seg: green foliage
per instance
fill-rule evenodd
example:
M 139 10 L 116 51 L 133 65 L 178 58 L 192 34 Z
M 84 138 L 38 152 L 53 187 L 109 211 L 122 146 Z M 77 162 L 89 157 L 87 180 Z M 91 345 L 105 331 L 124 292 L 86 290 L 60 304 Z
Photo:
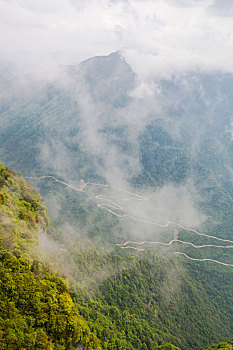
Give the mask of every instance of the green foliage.
M 31 247 L 37 243 L 38 229 L 45 230 L 49 223 L 48 213 L 41 197 L 36 190 L 21 177 L 20 174 L 10 170 L 1 163 L 0 164 L 0 233 L 2 246 L 8 249 L 20 250 L 19 252 L 27 251 Z
M 82 332 L 88 335 L 89 348 L 96 346 L 105 349 L 152 349 L 160 342 L 171 342 L 184 349 L 198 349 L 220 339 L 220 337 L 229 337 L 232 333 L 233 315 L 231 299 L 232 295 L 232 276 L 224 271 L 223 278 L 221 269 L 200 268 L 195 264 L 190 263 L 178 264 L 178 259 L 164 259 L 157 251 L 145 253 L 141 258 L 131 255 L 107 253 L 105 249 L 91 247 L 89 241 L 84 249 L 80 243 L 75 245 L 72 237 L 69 244 L 63 241 L 67 253 L 56 254 L 52 258 L 62 274 L 69 278 L 75 291 L 73 295 L 76 307 L 82 317 L 72 323 L 72 339 L 82 339 Z M 16 348 L 26 343 L 33 347 L 40 346 L 46 348 L 53 346 L 61 349 L 65 346 L 63 336 L 71 340 L 64 317 L 64 310 L 71 312 L 68 306 L 72 303 L 68 293 L 64 290 L 65 296 L 61 297 L 57 284 L 50 278 L 45 278 L 34 261 L 31 268 L 41 281 L 38 290 L 38 299 L 31 301 L 21 294 L 10 295 L 11 300 L 15 295 L 19 303 L 3 310 L 11 310 L 11 316 L 1 321 L 6 330 L 8 323 L 10 331 L 2 333 L 2 338 Z M 38 228 L 45 228 L 49 222 L 46 210 L 40 197 L 33 188 L 29 185 L 17 174 L 2 166 L 2 182 L 1 192 L 5 199 L 1 206 L 1 236 L 3 247 L 14 251 L 19 256 L 37 243 Z M 119 221 L 108 214 L 99 215 L 95 216 L 91 230 L 95 236 L 99 232 L 100 237 L 112 233 L 111 227 Z M 77 216 L 77 210 L 84 229 L 93 206 L 82 203 L 77 207 L 74 196 L 74 202 L 69 202 Z M 21 279 L 27 281 L 26 285 L 18 278 L 13 286 L 14 293 L 18 284 L 30 294 L 30 289 L 36 288 L 29 278 L 20 272 Z M 54 318 L 48 318 L 46 312 L 54 314 Z M 44 290 L 42 301 L 40 292 L 43 285 Z M 15 345 L 15 337 L 22 342 Z M 52 235 L 58 238 L 56 229 Z M 30 314 L 22 314 L 22 309 Z M 219 325 L 216 332 L 215 324 Z M 47 290 L 53 287 L 53 292 Z M 72 278 L 69 274 L 72 269 Z M 41 311 L 44 315 L 41 320 Z M 39 305 L 35 311 L 35 305 Z M 20 287 L 18 292 L 22 293 Z M 24 334 L 25 338 L 19 335 Z
M 178 264 L 178 259 L 163 259 L 157 252 L 144 254 L 141 258 L 130 256 L 107 254 L 98 247 L 82 250 L 80 244 L 73 247 L 63 245 L 67 252 L 62 255 L 61 260 L 56 258 L 60 272 L 71 279 L 76 307 L 87 322 L 90 331 L 99 338 L 103 349 L 155 349 L 158 343 L 171 342 L 185 349 L 198 349 L 209 344 L 231 336 L 233 331 L 232 326 L 232 276 L 228 270 L 185 262 Z M 191 171 L 202 198 L 201 207 L 210 219 L 205 228 L 205 232 L 212 232 L 211 218 L 216 218 L 219 224 L 214 226 L 215 232 L 223 237 L 230 237 L 232 230 L 232 199 L 228 185 L 219 183 L 211 169 L 206 166 L 200 157 L 197 162 L 190 159 L 184 147 L 176 142 L 161 128 L 152 125 L 145 130 L 140 140 L 140 148 L 142 172 L 133 178 L 132 182 L 135 187 L 157 187 L 169 182 L 177 184 L 184 182 Z M 1 228 L 2 242 L 5 248 L 22 251 L 35 243 L 39 226 L 46 227 L 48 220 L 40 198 L 14 173 L 3 167 L 0 180 L 1 192 L 0 196 L 2 224 Z M 43 180 L 41 187 L 46 195 L 52 190 L 60 201 L 61 211 L 55 219 L 60 226 L 65 220 L 80 230 L 88 234 L 89 238 L 98 242 L 108 241 L 115 242 L 115 237 L 125 238 L 128 234 L 122 229 L 118 219 L 99 209 L 81 193 L 78 199 L 76 193 L 50 181 Z M 63 344 L 55 344 L 42 326 L 39 333 L 28 331 L 29 324 L 22 317 L 20 325 L 16 323 L 10 328 L 27 335 L 27 344 L 36 344 L 44 338 L 47 347 L 55 345 L 59 349 Z M 80 178 L 84 174 L 93 175 L 94 162 L 90 162 L 76 145 L 69 145 L 72 156 L 78 156 L 81 165 L 78 171 Z M 28 153 L 29 149 L 24 149 L 25 153 L 20 160 L 23 169 L 30 171 L 35 168 L 36 156 Z M 27 120 L 29 126 L 26 132 L 33 135 L 33 117 L 30 121 L 30 105 Z M 54 318 L 64 336 L 64 318 Z M 128 144 L 119 138 L 115 143 L 123 150 L 129 148 Z M 54 322 L 49 329 L 57 334 Z M 12 133 L 12 140 L 17 143 L 17 134 Z M 161 349 L 172 348 L 172 345 L 164 344 Z M 117 136 L 121 131 L 114 130 L 110 132 Z M 84 168 L 87 163 L 91 163 L 93 167 Z M 47 110 L 42 117 L 50 116 Z M 28 157 L 31 163 L 25 166 Z M 52 298 L 48 298 L 46 302 L 50 303 Z M 54 297 L 56 301 L 61 299 Z M 48 168 L 47 173 L 52 169 Z
M 155 251 L 148 251 L 141 257 L 135 257 L 128 268 L 112 277 L 108 278 L 100 285 L 98 297 L 107 305 L 116 307 L 122 312 L 129 312 L 132 316 L 133 320 L 129 327 L 133 329 L 136 318 L 142 325 L 144 319 L 144 327 L 143 338 L 157 342 L 170 342 L 188 350 L 191 347 L 197 349 L 201 347 L 224 337 L 232 336 L 233 312 L 231 301 L 233 297 L 232 287 L 233 283 L 233 277 L 230 270 L 223 274 L 222 269 L 210 269 L 206 266 L 201 266 L 185 261 L 180 264 L 178 259 L 164 257 Z M 138 334 L 138 339 L 142 337 L 134 329 L 133 334 Z M 140 329 L 138 324 L 136 330 Z
M 200 265 L 168 255 L 161 255 L 157 250 L 151 250 L 139 255 L 107 253 L 105 249 L 92 246 L 91 242 L 84 244 L 79 243 L 75 245 L 73 239 L 71 248 L 66 241 L 68 252 L 57 258 L 56 265 L 61 266 L 60 273 L 65 266 L 73 267 L 71 281 L 74 292 L 73 296 L 80 314 L 86 319 L 91 330 L 95 332 L 101 341 L 102 347 L 107 349 L 112 347 L 116 339 L 123 344 L 123 348 L 144 349 L 152 349 L 159 343 L 170 342 L 184 349 L 199 349 L 221 339 L 232 335 L 233 313 L 231 301 L 233 297 L 233 277 L 230 269 L 226 270 L 218 266 Z M 216 330 L 215 324 L 219 324 Z M 120 249 L 118 253 L 123 253 Z
M 80 68 L 81 77 L 75 67 L 69 69 L 70 88 L 60 88 L 65 84 L 44 83 L 27 79 L 18 93 L 19 81 L 10 83 L 5 82 L 1 89 L 0 124 L 0 157 L 27 175 L 59 174 L 70 182 L 82 178 L 88 181 L 105 181 L 98 173 L 98 168 L 103 177 L 105 159 L 88 153 L 82 146 L 83 134 L 77 96 L 73 92 L 79 79 L 90 89 L 91 101 L 107 103 L 107 111 L 100 114 L 101 120 L 111 120 L 112 127 L 98 125 L 99 136 L 106 140 L 106 148 L 113 145 L 125 161 L 134 160 L 138 149 L 141 167 L 139 174 L 127 172 L 132 177 L 131 182 L 137 188 L 157 187 L 169 183 L 180 185 L 190 178 L 197 190 L 196 204 L 207 217 L 203 231 L 231 239 L 233 230 L 232 141 L 229 129 L 232 117 L 232 77 L 228 75 L 215 77 L 190 75 L 181 80 L 161 81 L 159 85 L 162 110 L 166 117 L 151 123 L 143 130 L 138 144 L 132 142 L 132 129 L 124 121 L 122 106 L 130 107 L 126 112 L 141 113 L 145 105 L 142 99 L 138 112 L 131 107 L 130 90 L 135 87 L 132 72 L 125 66 L 116 73 L 115 68 L 119 67 L 112 55 L 105 59 L 90 60 Z M 218 266 L 186 262 L 182 259 L 168 259 L 155 251 L 137 257 L 117 252 L 107 243 L 127 239 L 127 231 L 118 219 L 96 207 L 92 200 L 85 199 L 83 194 L 66 189 L 54 182 L 43 180 L 38 185 L 50 204 L 51 213 L 58 211 L 53 218 L 60 227 L 65 222 L 80 232 L 101 245 L 105 244 L 103 249 L 63 243 L 51 257 L 62 275 L 66 275 L 71 280 L 77 309 L 87 320 L 89 327 L 101 340 L 101 347 L 105 349 L 154 349 L 157 343 L 170 342 L 178 345 L 183 349 L 197 349 L 233 334 L 232 273 Z M 46 210 L 40 196 L 19 175 L 0 164 L 0 236 L 4 249 L 12 250 L 16 256 L 2 255 L 2 277 L 4 284 L 0 286 L 2 301 L 1 322 L 4 327 L 1 331 L 2 339 L 16 349 L 31 348 L 62 350 L 70 340 L 71 330 L 63 316 L 72 314 L 72 330 L 77 329 L 77 338 L 86 329 L 89 341 L 85 348 L 90 349 L 98 343 L 77 315 L 82 326 L 76 328 L 69 294 L 62 282 L 41 270 L 40 264 L 33 260 L 33 249 L 37 241 L 38 229 L 44 231 L 49 222 Z M 222 249 L 217 255 L 221 261 L 232 261 L 232 256 Z M 190 248 L 190 254 L 213 257 L 213 251 L 194 252 Z M 176 348 L 169 344 L 157 346 L 157 350 Z M 52 237 L 58 241 L 58 232 L 54 228 Z M 29 258 L 31 263 L 20 258 L 21 253 Z M 222 348 L 231 346 L 231 342 L 225 342 Z M 188 234 L 182 231 L 182 237 Z M 7 265 L 11 259 L 13 264 Z M 54 210 L 54 203 L 58 204 Z
M 57 349 L 61 350 L 70 349 L 76 349 L 78 344 L 83 344 L 87 346 L 87 349 L 100 349 L 97 338 L 92 334 L 84 319 L 79 315 L 74 307 L 73 303 L 66 285 L 63 280 L 46 272 L 46 269 L 41 264 L 38 270 L 38 263 L 36 274 L 34 271 L 33 265 L 21 257 L 16 257 L 9 252 L 1 251 L 0 256 L 0 330 L 1 350 L 36 349 Z
M 99 341 L 91 332 L 86 322 L 78 313 L 74 306 L 68 289 L 64 281 L 51 273 L 48 267 L 34 258 L 33 250 L 38 244 L 38 230 L 45 230 L 49 222 L 47 211 L 39 194 L 18 174 L 0 163 L 0 181 L 1 185 L 0 200 L 0 280 L 0 350 L 14 350 L 23 349 L 27 350 L 42 349 L 57 350 L 76 349 L 78 344 L 83 344 L 88 349 L 100 349 Z M 30 260 L 23 258 L 28 256 Z
M 180 350 L 179 348 L 171 344 L 168 343 L 163 345 L 157 346 L 152 350 Z
M 224 342 L 218 343 L 220 344 L 215 344 L 209 347 L 204 349 L 205 350 L 215 350 L 219 349 L 226 350 L 232 350 L 233 348 L 233 337 L 231 340 Z
M 166 131 L 160 127 L 154 122 L 147 126 L 141 136 L 139 141 L 140 147 L 140 158 L 142 169 L 138 176 L 133 178 L 132 182 L 135 186 L 139 182 L 141 185 L 146 184 L 150 186 L 154 183 L 160 186 L 166 183 L 170 182 L 178 184 L 182 183 L 187 177 L 189 169 L 189 158 L 184 149 L 174 142 Z
M 4 204 L 9 198 L 9 196 L 8 195 L 3 193 L 3 192 L 0 191 L 0 204 Z

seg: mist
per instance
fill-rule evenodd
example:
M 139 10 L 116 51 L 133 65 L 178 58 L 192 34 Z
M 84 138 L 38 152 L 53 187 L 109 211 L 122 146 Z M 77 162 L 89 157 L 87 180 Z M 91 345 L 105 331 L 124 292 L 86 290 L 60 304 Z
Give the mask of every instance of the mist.
M 19 345 L 30 338 L 35 347 L 43 340 L 44 346 L 78 347 L 138 349 L 175 347 L 199 349 L 232 336 L 232 309 L 233 189 L 233 45 L 233 6 L 229 0 L 52 0 L 0 0 L 0 29 L 3 34 L 0 38 L 0 160 L 4 165 L 21 173 L 29 185 L 28 189 L 23 179 L 3 166 L 0 178 L 0 205 L 8 232 L 4 237 L 1 249 L 4 274 L 12 274 L 23 296 L 15 306 L 12 315 L 3 315 L 3 341 L 16 333 L 15 340 Z M 53 317 L 42 323 L 40 305 L 53 311 Z M 11 319 L 19 314 L 23 321 L 11 330 Z M 44 305 L 44 289 L 53 298 Z M 8 288 L 6 301 L 12 299 L 12 288 Z M 25 278 L 29 281 L 26 293 L 23 282 Z M 31 298 L 31 289 L 36 292 L 36 299 Z
M 232 5 L 230 0 L 220 1 L 216 0 L 194 1 L 169 0 L 163 1 L 136 0 L 126 1 L 119 0 L 115 1 L 91 0 L 83 4 L 79 1 L 63 0 L 46 2 L 42 0 L 38 3 L 34 1 L 20 0 L 1 1 L 1 31 L 5 33 L 0 40 L 1 56 L 3 60 L 19 63 L 30 66 L 46 66 L 46 62 L 53 65 L 66 64 L 76 64 L 90 57 L 98 55 L 105 55 L 123 48 L 124 56 L 138 76 L 140 80 L 146 80 L 152 75 L 169 79 L 173 74 L 183 74 L 191 70 L 206 72 L 215 71 L 232 72 L 232 44 Z
M 164 227 L 170 222 L 192 229 L 216 230 L 217 235 L 222 235 L 218 226 L 224 221 L 224 214 L 219 212 L 216 216 L 208 209 L 214 195 L 221 199 L 221 191 L 229 191 L 229 184 L 232 180 L 232 69 L 231 58 L 232 52 L 231 37 L 232 25 L 231 10 L 226 14 L 226 4 L 211 0 L 203 1 L 90 1 L 84 4 L 66 0 L 56 2 L 36 4 L 25 1 L 1 1 L 2 28 L 7 35 L 0 40 L 1 56 L 0 69 L 3 73 L 1 83 L 0 156 L 3 161 L 29 177 L 45 198 L 52 220 L 72 237 L 89 239 L 96 243 L 107 242 L 114 249 L 114 244 L 129 240 L 171 241 L 175 227 Z M 79 190 L 73 189 L 50 178 L 38 179 L 50 175 Z M 84 191 L 80 191 L 80 180 L 87 184 Z M 230 237 L 228 230 L 222 237 Z M 16 43 L 19 34 L 21 39 Z
M 215 124 L 219 117 L 217 112 L 219 105 L 226 104 L 228 93 L 220 95 L 220 85 L 226 90 L 231 77 L 221 78 L 214 74 L 209 75 L 191 72 L 185 76 L 165 80 L 158 77 L 150 80 L 150 85 L 142 83 L 120 51 L 107 56 L 94 58 L 74 67 L 54 69 L 49 73 L 27 75 L 13 81 L 13 95 L 17 103 L 13 103 L 8 111 L 18 108 L 18 101 L 25 105 L 23 117 L 19 117 L 25 123 L 38 123 L 40 132 L 36 137 L 34 165 L 31 170 L 15 165 L 26 176 L 36 176 L 53 175 L 78 187 L 80 179 L 109 185 L 121 189 L 139 192 L 141 196 L 149 199 L 140 203 L 128 202 L 124 213 L 149 221 L 156 221 L 163 224 L 169 221 L 174 221 L 189 227 L 198 227 L 206 215 L 198 211 L 197 197 L 201 195 L 196 188 L 194 176 L 190 163 L 196 161 L 207 134 L 213 142 Z M 58 218 L 63 206 L 63 198 L 59 191 L 65 190 L 60 186 L 56 197 L 56 189 L 52 188 L 52 194 L 44 192 L 53 217 Z M 146 170 L 156 178 L 158 172 L 162 174 L 162 181 L 157 176 L 157 184 L 149 182 L 149 188 L 134 189 L 133 179 L 141 176 Z M 225 143 L 218 139 L 213 146 L 220 157 L 225 154 L 225 165 L 229 165 L 230 159 L 227 155 Z M 153 164 L 148 162 L 149 157 L 153 163 L 154 152 L 159 149 L 168 155 L 168 160 L 161 163 L 157 158 L 157 168 L 153 168 Z M 134 236 L 144 238 L 140 230 L 125 222 L 130 238 Z M 231 118 L 227 117 L 222 129 L 223 137 L 230 136 Z M 184 162 L 184 169 L 179 180 L 175 177 L 179 162 Z M 3 120 L 4 128 L 10 127 L 10 120 L 7 114 Z M 212 81 L 218 82 L 219 86 L 212 91 L 209 87 Z M 167 141 L 157 139 L 156 132 L 163 133 Z M 87 200 L 96 207 L 95 195 Z M 116 193 L 108 193 L 113 201 Z M 171 168 L 171 173 L 167 174 L 167 164 Z M 183 155 L 183 149 L 188 153 L 188 157 Z M 6 103 L 12 103 L 8 95 Z M 35 113 L 35 106 L 37 106 L 39 113 Z M 54 194 L 57 200 L 51 200 Z M 2 97 L 7 93 L 3 90 Z M 72 194 L 78 197 L 80 193 Z M 10 84 L 8 92 L 12 90 Z M 34 116 L 30 113 L 33 109 Z M 41 180 L 40 186 L 44 187 Z M 150 144 L 146 145 L 149 139 Z M 63 222 L 63 227 L 67 225 Z

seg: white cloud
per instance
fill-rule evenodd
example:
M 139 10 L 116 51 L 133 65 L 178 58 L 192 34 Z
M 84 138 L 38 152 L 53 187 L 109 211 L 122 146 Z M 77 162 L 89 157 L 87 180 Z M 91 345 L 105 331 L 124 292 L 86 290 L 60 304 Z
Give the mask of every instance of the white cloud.
M 184 73 L 190 70 L 202 70 L 207 71 L 216 70 L 233 72 L 233 62 L 232 58 L 233 50 L 232 46 L 233 38 L 232 32 L 233 26 L 233 19 L 219 17 L 209 12 L 210 1 L 191 6 L 193 7 L 174 6 L 171 1 L 167 2 L 155 2 L 147 0 L 147 6 L 143 6 L 142 1 L 134 6 L 138 16 L 134 23 L 130 23 L 124 30 L 125 35 L 126 49 L 123 54 L 135 71 L 142 79 L 146 79 L 152 75 L 160 76 L 168 78 L 173 74 L 177 72 Z
M 233 5 L 232 0 L 217 0 L 210 6 L 210 10 L 212 11 L 219 16 L 228 17 L 232 17 L 233 15 Z
M 0 51 L 25 50 L 36 52 L 48 52 L 52 51 L 66 53 L 66 63 L 73 63 L 82 59 L 89 55 L 104 55 L 124 47 L 123 54 L 142 80 L 146 80 L 151 75 L 168 77 L 177 72 L 185 72 L 189 70 L 218 70 L 226 72 L 233 72 L 233 5 L 227 0 L 168 0 L 89 0 L 84 2 L 79 0 L 50 0 L 0 0 L 0 29 L 3 34 L 0 39 Z

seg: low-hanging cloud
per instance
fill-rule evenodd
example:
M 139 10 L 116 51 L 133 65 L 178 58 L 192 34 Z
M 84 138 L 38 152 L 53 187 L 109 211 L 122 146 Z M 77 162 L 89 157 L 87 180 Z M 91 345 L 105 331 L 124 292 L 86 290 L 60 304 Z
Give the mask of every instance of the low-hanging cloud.
M 21 59 L 29 55 L 28 51 L 39 53 L 58 52 L 57 58 L 53 56 L 53 62 L 73 63 L 80 61 L 86 57 L 104 54 L 121 49 L 124 56 L 141 79 L 144 80 L 153 75 L 160 77 L 170 78 L 173 74 L 186 72 L 192 70 L 233 72 L 232 52 L 233 7 L 228 0 L 221 1 L 217 0 L 194 1 L 172 0 L 129 0 L 125 1 L 119 0 L 91 0 L 86 2 L 67 0 L 60 0 L 55 2 L 18 0 L 0 0 L 0 15 L 1 31 L 6 34 L 0 38 L 0 47 L 5 56 L 13 57 L 18 50 L 27 50 Z M 15 54 L 11 53 L 14 47 Z

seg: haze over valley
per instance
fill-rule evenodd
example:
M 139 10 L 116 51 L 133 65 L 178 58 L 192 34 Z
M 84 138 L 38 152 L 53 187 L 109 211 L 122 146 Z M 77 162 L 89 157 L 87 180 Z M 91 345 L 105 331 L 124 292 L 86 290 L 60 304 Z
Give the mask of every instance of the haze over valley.
M 8 2 L 0 0 L 1 25 L 10 41 L 0 37 L 0 249 L 1 279 L 0 348 L 4 349 L 151 349 L 204 349 L 216 342 L 221 349 L 232 349 L 233 321 L 233 108 L 232 24 L 232 4 L 226 0 L 184 1 L 177 0 L 89 1 L 84 4 L 67 0 L 31 2 L 14 0 Z M 12 275 L 12 287 L 6 277 Z

